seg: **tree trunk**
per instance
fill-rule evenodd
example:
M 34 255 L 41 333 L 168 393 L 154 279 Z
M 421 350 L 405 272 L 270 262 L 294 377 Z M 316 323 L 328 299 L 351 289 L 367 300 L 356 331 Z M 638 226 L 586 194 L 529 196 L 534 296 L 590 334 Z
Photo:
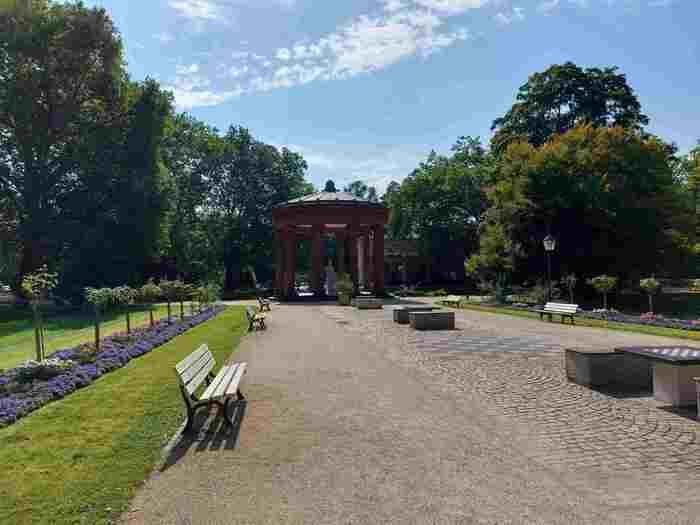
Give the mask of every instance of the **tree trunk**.
M 653 299 L 651 294 L 650 293 L 648 297 L 649 303 L 649 312 L 653 314 Z
M 153 327 L 155 323 L 154 322 L 153 309 L 152 305 L 149 305 L 149 316 L 150 326 Z
M 99 313 L 96 309 L 95 312 L 95 328 L 94 332 L 95 340 L 95 347 L 97 352 L 99 352 L 100 348 L 100 324 Z
M 603 306 L 604 310 L 607 310 L 607 293 L 603 293 L 603 301 L 604 299 Z
M 171 304 L 169 300 L 167 303 L 167 311 L 168 323 L 172 322 L 171 321 Z
M 130 314 L 129 306 L 127 306 L 126 309 L 126 324 L 127 334 L 130 334 L 131 331 Z
M 183 301 L 180 301 L 180 319 L 183 320 L 184 320 L 184 305 Z
M 570 304 L 573 304 L 574 302 L 574 292 L 572 288 L 569 289 L 570 297 Z
M 42 341 L 40 325 L 38 306 L 33 306 L 34 316 L 35 343 L 36 360 L 40 362 L 43 360 L 43 356 Z

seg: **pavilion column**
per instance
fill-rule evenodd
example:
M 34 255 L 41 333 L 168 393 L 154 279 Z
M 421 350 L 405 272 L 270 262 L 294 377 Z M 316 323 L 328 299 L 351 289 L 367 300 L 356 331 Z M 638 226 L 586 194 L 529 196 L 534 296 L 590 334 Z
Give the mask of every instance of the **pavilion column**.
M 361 253 L 362 260 L 362 264 L 364 269 L 363 274 L 363 280 L 362 284 L 365 288 L 369 288 L 370 284 L 371 267 L 369 233 L 367 233 L 361 238 L 362 254 Z
M 385 292 L 384 287 L 385 278 L 384 273 L 384 224 L 377 224 L 374 229 L 373 255 L 374 259 L 374 289 L 375 295 L 380 296 L 384 295 Z
M 339 275 L 340 274 L 346 273 L 345 254 L 345 244 L 346 238 L 344 233 L 336 233 L 336 241 L 338 265 L 337 271 Z
M 295 274 L 296 250 L 296 234 L 292 231 L 288 231 L 285 240 L 285 253 L 286 257 L 285 272 L 284 293 L 287 298 L 293 297 L 295 294 L 294 286 Z
M 283 247 L 281 239 L 281 232 L 276 229 L 274 233 L 274 245 L 275 267 L 274 287 L 277 297 L 283 296 L 283 280 L 284 270 Z
M 349 242 L 349 273 L 353 282 L 354 286 L 354 290 L 355 294 L 358 294 L 359 280 L 357 245 L 357 238 L 351 234 Z
M 321 284 L 321 272 L 323 259 L 321 229 L 320 227 L 314 227 L 312 234 L 311 261 L 311 281 L 312 289 L 317 296 L 323 295 L 323 290 Z

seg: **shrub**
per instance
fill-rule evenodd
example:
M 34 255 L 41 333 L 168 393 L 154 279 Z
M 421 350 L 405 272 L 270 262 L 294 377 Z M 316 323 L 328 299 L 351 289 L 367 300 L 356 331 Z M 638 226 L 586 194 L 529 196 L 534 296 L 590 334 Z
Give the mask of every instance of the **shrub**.
M 34 316 L 35 340 L 35 348 L 37 361 L 43 361 L 45 354 L 44 331 L 40 308 L 40 302 L 42 298 L 47 297 L 50 292 L 57 286 L 57 274 L 49 272 L 47 266 L 43 265 L 35 272 L 25 275 L 21 283 L 21 288 L 23 292 L 28 298 L 32 308 Z
M 441 297 L 443 297 L 449 295 L 448 291 L 446 289 L 440 288 L 442 289 L 439 289 L 434 292 L 434 296 Z
M 36 361 L 27 361 L 15 369 L 17 381 L 21 383 L 28 383 L 36 379 L 43 380 L 47 380 L 60 375 L 73 368 L 76 364 L 72 361 L 55 358 L 51 358 L 40 362 Z

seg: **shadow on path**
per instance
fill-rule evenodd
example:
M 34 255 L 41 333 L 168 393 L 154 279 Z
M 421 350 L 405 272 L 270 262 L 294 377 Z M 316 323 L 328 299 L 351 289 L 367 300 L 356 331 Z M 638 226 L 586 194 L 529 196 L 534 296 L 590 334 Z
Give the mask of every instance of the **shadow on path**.
M 159 470 L 163 472 L 175 465 L 189 453 L 201 453 L 209 451 L 232 450 L 236 448 L 240 431 L 247 407 L 247 402 L 243 400 L 236 403 L 235 413 L 232 426 L 227 425 L 223 418 L 217 412 L 211 413 L 201 412 L 197 417 L 194 424 L 195 431 L 183 432 L 177 442 L 168 453 L 166 458 Z

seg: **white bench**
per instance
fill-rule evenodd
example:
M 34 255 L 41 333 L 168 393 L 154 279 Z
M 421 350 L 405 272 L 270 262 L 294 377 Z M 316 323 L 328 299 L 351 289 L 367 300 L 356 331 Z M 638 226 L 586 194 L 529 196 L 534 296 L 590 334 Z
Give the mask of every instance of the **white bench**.
M 452 311 L 417 312 L 408 312 L 410 325 L 414 330 L 453 330 L 455 327 L 455 313 Z
M 552 316 L 557 315 L 561 316 L 561 322 L 563 322 L 565 317 L 571 318 L 571 323 L 574 324 L 574 318 L 578 310 L 578 305 L 576 304 L 548 302 L 543 309 L 536 309 L 535 312 L 539 313 L 541 321 L 546 314 L 548 316 L 550 323 L 552 320 Z
M 381 299 L 377 298 L 358 297 L 354 300 L 354 304 L 357 309 L 383 309 L 383 302 Z
M 440 302 L 448 306 L 449 306 L 457 308 L 459 307 L 463 299 L 463 297 L 454 295 L 450 295 L 439 300 L 439 302 Z
M 187 410 L 186 430 L 190 430 L 193 425 L 194 417 L 198 408 L 205 406 L 210 408 L 213 404 L 219 406 L 221 414 L 227 424 L 232 426 L 233 422 L 228 415 L 228 407 L 232 404 L 238 404 L 246 399 L 239 389 L 243 376 L 246 372 L 247 363 L 234 363 L 225 367 L 224 365 L 215 376 L 212 371 L 216 364 L 213 355 L 205 343 L 175 366 L 180 388 Z M 207 384 L 204 390 L 198 397 L 196 393 L 202 384 Z

